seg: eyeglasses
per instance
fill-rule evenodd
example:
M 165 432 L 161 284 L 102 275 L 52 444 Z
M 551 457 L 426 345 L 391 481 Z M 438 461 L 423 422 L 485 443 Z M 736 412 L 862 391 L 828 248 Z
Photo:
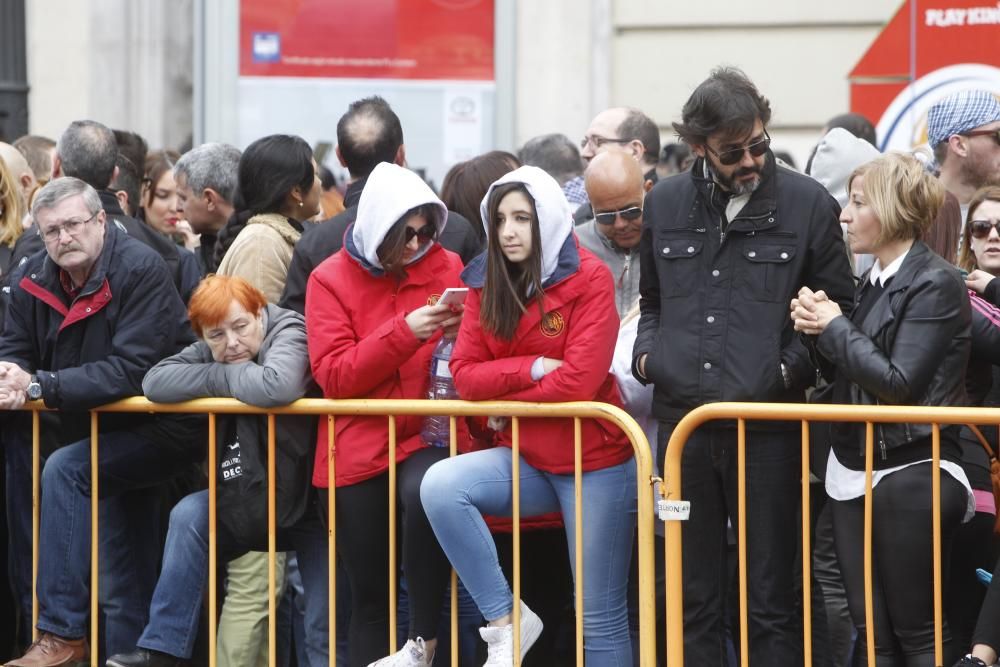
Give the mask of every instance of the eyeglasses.
M 994 221 L 993 222 L 986 220 L 973 220 L 969 222 L 969 232 L 973 238 L 980 239 L 984 239 L 988 237 L 991 231 L 995 229 L 1000 236 L 1000 220 Z
M 638 219 L 642 216 L 643 210 L 640 206 L 632 206 L 627 208 L 615 211 L 611 211 L 599 213 L 595 213 L 595 219 L 598 224 L 605 225 L 614 225 L 619 215 L 623 220 L 631 222 Z
M 408 243 L 415 237 L 419 237 L 422 242 L 432 241 L 436 236 L 436 229 L 434 225 L 430 224 L 427 224 L 417 229 L 407 226 L 405 233 L 405 242 Z
M 624 139 L 603 137 L 598 135 L 593 135 L 589 136 L 585 136 L 580 143 L 580 148 L 585 149 L 590 144 L 596 149 L 600 148 L 605 144 L 609 143 L 626 144 L 630 143 L 633 139 Z
M 980 130 L 961 133 L 964 136 L 970 137 L 977 136 L 989 136 L 1000 146 L 1000 128 L 995 130 Z
M 768 150 L 770 142 L 770 138 L 765 129 L 764 134 L 764 138 L 749 145 L 721 152 L 718 152 L 706 143 L 705 146 L 719 161 L 723 165 L 729 166 L 737 163 L 741 161 L 745 151 L 749 152 L 752 157 L 758 157 L 764 154 Z
M 61 237 L 61 233 L 65 230 L 67 234 L 74 237 L 82 230 L 83 226 L 93 220 L 101 212 L 99 210 L 85 220 L 76 220 L 72 219 L 64 221 L 62 224 L 58 224 L 43 232 L 39 229 L 39 233 L 47 243 L 55 242 Z

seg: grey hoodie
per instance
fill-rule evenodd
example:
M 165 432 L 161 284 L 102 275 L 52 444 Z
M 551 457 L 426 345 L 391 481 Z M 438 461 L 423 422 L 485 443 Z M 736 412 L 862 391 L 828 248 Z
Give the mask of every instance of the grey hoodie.
M 161 361 L 148 371 L 143 380 L 142 387 L 147 398 L 154 402 L 173 403 L 208 397 L 231 397 L 248 404 L 264 408 L 286 405 L 302 397 L 312 381 L 306 339 L 304 318 L 298 313 L 269 304 L 263 313 L 265 334 L 255 362 L 227 364 L 214 361 L 208 345 L 202 340 Z

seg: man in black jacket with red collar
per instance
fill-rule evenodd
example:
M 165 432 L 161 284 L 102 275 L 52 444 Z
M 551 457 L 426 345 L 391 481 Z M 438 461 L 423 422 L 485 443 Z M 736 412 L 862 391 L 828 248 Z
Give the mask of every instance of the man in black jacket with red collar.
M 97 192 L 81 180 L 66 177 L 53 180 L 37 194 L 31 213 L 46 250 L 29 258 L 12 275 L 10 302 L 0 341 L 0 409 L 17 410 L 28 400 L 39 400 L 59 412 L 56 426 L 60 447 L 49 456 L 43 471 L 38 583 L 40 638 L 23 657 L 7 664 L 17 667 L 45 667 L 86 659 L 89 600 L 91 483 L 89 409 L 140 393 L 144 372 L 194 339 L 184 309 L 162 257 L 109 222 Z M 108 653 L 131 650 L 143 627 L 156 575 L 159 546 L 157 526 L 158 498 L 149 488 L 186 469 L 203 451 L 204 431 L 201 417 L 126 415 L 107 415 L 100 419 L 99 457 L 101 585 Z M 26 443 L 7 441 L 9 478 L 30 484 L 30 466 Z M 5 434 L 30 432 L 10 418 Z M 28 509 L 15 497 L 15 511 L 28 513 Z
M 660 422 L 658 460 L 662 462 L 669 437 L 678 421 L 697 406 L 717 401 L 803 402 L 805 389 L 813 383 L 816 373 L 806 348 L 792 328 L 788 303 L 802 285 L 823 290 L 847 312 L 852 301 L 853 283 L 838 219 L 839 206 L 816 181 L 776 164 L 766 129 L 771 105 L 740 70 L 720 68 L 694 91 L 674 128 L 698 157 L 691 170 L 660 182 L 645 198 L 644 227 L 640 244 L 640 320 L 633 355 L 633 372 L 642 383 L 654 383 L 653 413 Z M 798 426 L 771 422 L 750 424 L 747 437 L 747 502 L 750 665 L 797 665 L 803 662 L 793 578 L 800 471 Z M 739 602 L 726 599 L 725 555 L 727 518 L 737 525 L 737 436 L 732 424 L 711 423 L 695 431 L 684 449 L 682 461 L 683 498 L 691 502 L 690 518 L 683 526 L 685 664 L 725 665 L 725 611 Z

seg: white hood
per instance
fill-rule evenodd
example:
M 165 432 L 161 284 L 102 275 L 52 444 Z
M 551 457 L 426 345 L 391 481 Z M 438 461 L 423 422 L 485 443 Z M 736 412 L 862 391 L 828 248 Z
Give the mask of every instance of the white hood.
M 867 141 L 856 137 L 843 128 L 834 128 L 825 135 L 817 146 L 811 165 L 811 176 L 821 184 L 838 202 L 843 209 L 848 202 L 848 194 L 846 190 L 847 180 L 852 172 L 858 167 L 879 157 L 879 151 Z
M 560 251 L 566 240 L 573 232 L 573 212 L 561 187 L 550 175 L 538 167 L 524 166 L 502 176 L 489 187 L 480 207 L 483 224 L 489 239 L 488 201 L 491 193 L 497 186 L 509 183 L 521 183 L 525 185 L 533 200 L 538 217 L 542 249 L 541 256 L 542 282 L 547 281 L 555 271 L 558 264 Z
M 353 227 L 352 238 L 357 254 L 373 267 L 383 269 L 377 255 L 377 250 L 391 228 L 409 210 L 425 204 L 433 204 L 438 214 L 432 222 L 436 225 L 439 239 L 447 221 L 447 209 L 441 201 L 416 173 L 391 163 L 384 162 L 377 165 L 367 179 L 359 201 L 358 214 Z M 431 247 L 428 243 L 409 263 L 418 260 Z

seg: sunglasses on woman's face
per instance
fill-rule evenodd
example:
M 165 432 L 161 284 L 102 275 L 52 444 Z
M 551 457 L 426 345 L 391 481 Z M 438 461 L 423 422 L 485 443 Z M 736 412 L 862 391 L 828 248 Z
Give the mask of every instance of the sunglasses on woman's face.
M 434 240 L 436 233 L 436 227 L 432 224 L 426 224 L 418 229 L 414 229 L 411 227 L 406 227 L 405 236 L 406 243 L 412 241 L 414 237 L 419 237 L 421 242 L 425 242 Z
M 991 230 L 996 229 L 999 236 L 1000 234 L 1000 220 L 992 222 L 987 220 L 974 220 L 969 223 L 969 231 L 972 237 L 978 239 L 986 239 L 990 234 Z

